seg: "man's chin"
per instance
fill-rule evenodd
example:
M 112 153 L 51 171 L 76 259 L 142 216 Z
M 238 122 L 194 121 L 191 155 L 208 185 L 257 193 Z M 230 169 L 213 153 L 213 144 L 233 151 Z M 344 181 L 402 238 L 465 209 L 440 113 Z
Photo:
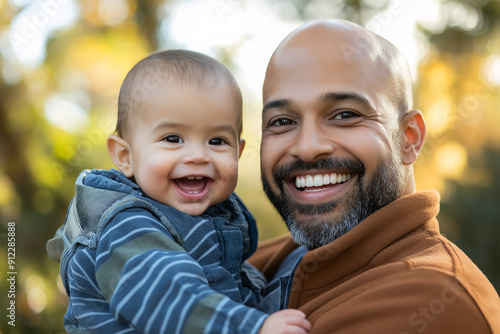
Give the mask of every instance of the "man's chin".
M 300 210 L 292 210 L 287 212 L 283 217 L 283 219 L 293 221 L 303 226 L 308 227 L 312 227 L 316 225 L 319 225 L 325 222 L 329 222 L 338 221 L 339 217 L 341 216 L 340 212 L 340 208 L 336 205 L 326 205 L 302 206 Z M 296 209 L 299 204 L 295 204 Z M 287 207 L 294 207 L 292 205 Z
M 288 195 L 280 196 L 276 195 L 264 181 L 264 189 L 269 199 L 283 219 L 293 238 L 296 243 L 304 246 L 310 250 L 329 243 L 344 234 L 357 224 L 357 217 L 347 210 L 346 202 L 352 195 L 347 195 L 347 198 L 330 202 L 311 204 L 302 203 L 293 199 L 293 197 Z
M 297 221 L 290 218 L 286 220 L 286 224 L 290 232 L 292 237 L 297 244 L 304 246 L 310 250 L 315 249 L 324 245 L 329 244 L 349 231 L 358 224 L 357 219 L 348 219 L 335 222 L 335 220 L 329 219 L 322 219 L 318 217 L 305 221 Z
M 352 180 L 349 189 L 340 196 L 330 197 L 331 202 L 305 204 L 300 202 L 298 197 L 294 197 L 294 193 L 289 191 L 280 180 L 287 180 L 287 176 L 301 170 L 323 169 L 341 164 L 333 160 L 312 166 L 300 164 L 290 166 L 274 172 L 275 189 L 273 189 L 267 179 L 262 175 L 263 188 L 269 199 L 285 221 L 294 239 L 297 243 L 305 246 L 309 249 L 314 249 L 329 243 L 347 233 L 372 213 L 396 199 L 399 195 L 404 184 L 404 179 L 401 167 L 397 162 L 401 160 L 397 157 L 392 161 L 382 161 L 369 179 L 365 179 L 364 167 L 348 161 L 343 163 L 352 172 L 356 172 L 360 176 Z
M 342 209 L 340 200 L 335 201 L 320 203 L 310 204 L 306 204 L 296 201 L 289 200 L 286 205 L 295 218 L 299 219 L 302 217 L 305 219 L 313 217 L 331 217 L 337 215 Z

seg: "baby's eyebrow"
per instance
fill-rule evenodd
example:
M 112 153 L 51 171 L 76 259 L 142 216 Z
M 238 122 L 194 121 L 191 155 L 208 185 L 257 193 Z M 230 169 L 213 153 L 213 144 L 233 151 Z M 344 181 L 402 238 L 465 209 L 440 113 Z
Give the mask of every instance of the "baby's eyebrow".
M 225 132 L 229 132 L 233 133 L 237 131 L 236 130 L 234 126 L 227 124 L 222 124 L 220 125 L 214 126 L 212 129 L 215 131 L 219 132 L 220 131 Z
M 153 132 L 156 131 L 166 128 L 182 128 L 188 126 L 185 124 L 167 121 L 162 121 L 154 127 Z
M 166 129 L 173 129 L 180 130 L 186 129 L 190 127 L 190 124 L 186 124 L 182 123 L 167 121 L 162 121 L 154 127 L 153 132 L 160 131 Z M 227 132 L 225 133 L 237 134 L 237 130 L 236 127 L 230 124 L 220 124 L 209 128 L 209 130 L 215 132 L 213 133 Z

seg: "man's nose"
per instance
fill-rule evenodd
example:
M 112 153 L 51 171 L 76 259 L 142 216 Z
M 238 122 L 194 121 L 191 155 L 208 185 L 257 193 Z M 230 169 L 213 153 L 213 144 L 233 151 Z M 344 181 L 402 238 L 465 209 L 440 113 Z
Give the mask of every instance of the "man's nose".
M 291 148 L 290 152 L 293 156 L 301 159 L 306 162 L 314 162 L 323 158 L 331 154 L 334 150 L 334 143 L 329 139 L 327 131 L 328 130 L 321 126 L 318 122 L 311 120 L 305 120 L 301 125 L 299 134 L 296 138 L 294 143 Z
M 188 164 L 206 164 L 210 162 L 211 161 L 210 156 L 207 151 L 207 148 L 203 147 L 203 145 L 194 144 L 187 147 L 186 146 L 187 152 L 183 157 L 183 163 Z

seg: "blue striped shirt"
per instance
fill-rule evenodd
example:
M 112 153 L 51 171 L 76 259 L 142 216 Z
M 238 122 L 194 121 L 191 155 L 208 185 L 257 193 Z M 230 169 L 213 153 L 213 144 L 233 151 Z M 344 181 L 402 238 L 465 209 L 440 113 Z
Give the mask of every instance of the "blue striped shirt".
M 202 266 L 218 265 L 214 259 L 220 259 L 218 238 L 209 219 L 201 220 L 184 234 L 185 250 L 176 244 L 167 229 L 148 211 L 141 209 L 128 209 L 117 214 L 107 225 L 95 250 L 79 245 L 68 266 L 69 297 L 72 313 L 69 317 L 82 328 L 87 328 L 99 333 L 257 333 L 267 315 L 246 305 L 256 303 L 254 296 L 242 283 L 242 274 L 253 281 L 261 279 L 259 275 L 252 276 L 251 266 L 245 263 L 241 272 L 227 272 L 227 276 L 209 277 L 210 271 L 204 270 Z M 234 284 L 223 284 L 229 278 Z

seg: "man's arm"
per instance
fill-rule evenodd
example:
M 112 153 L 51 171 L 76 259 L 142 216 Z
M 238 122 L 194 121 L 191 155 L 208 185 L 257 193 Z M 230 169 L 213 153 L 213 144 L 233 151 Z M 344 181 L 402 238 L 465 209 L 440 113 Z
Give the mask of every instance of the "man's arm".
M 347 293 L 338 294 L 338 290 L 333 289 L 324 294 L 320 299 L 314 300 L 299 308 L 306 313 L 313 326 L 310 334 L 333 333 L 339 334 L 356 333 L 386 333 L 407 334 L 420 333 L 431 334 L 454 333 L 493 333 L 478 306 L 461 284 L 452 277 L 436 270 L 428 269 L 418 269 L 403 272 L 354 287 Z

